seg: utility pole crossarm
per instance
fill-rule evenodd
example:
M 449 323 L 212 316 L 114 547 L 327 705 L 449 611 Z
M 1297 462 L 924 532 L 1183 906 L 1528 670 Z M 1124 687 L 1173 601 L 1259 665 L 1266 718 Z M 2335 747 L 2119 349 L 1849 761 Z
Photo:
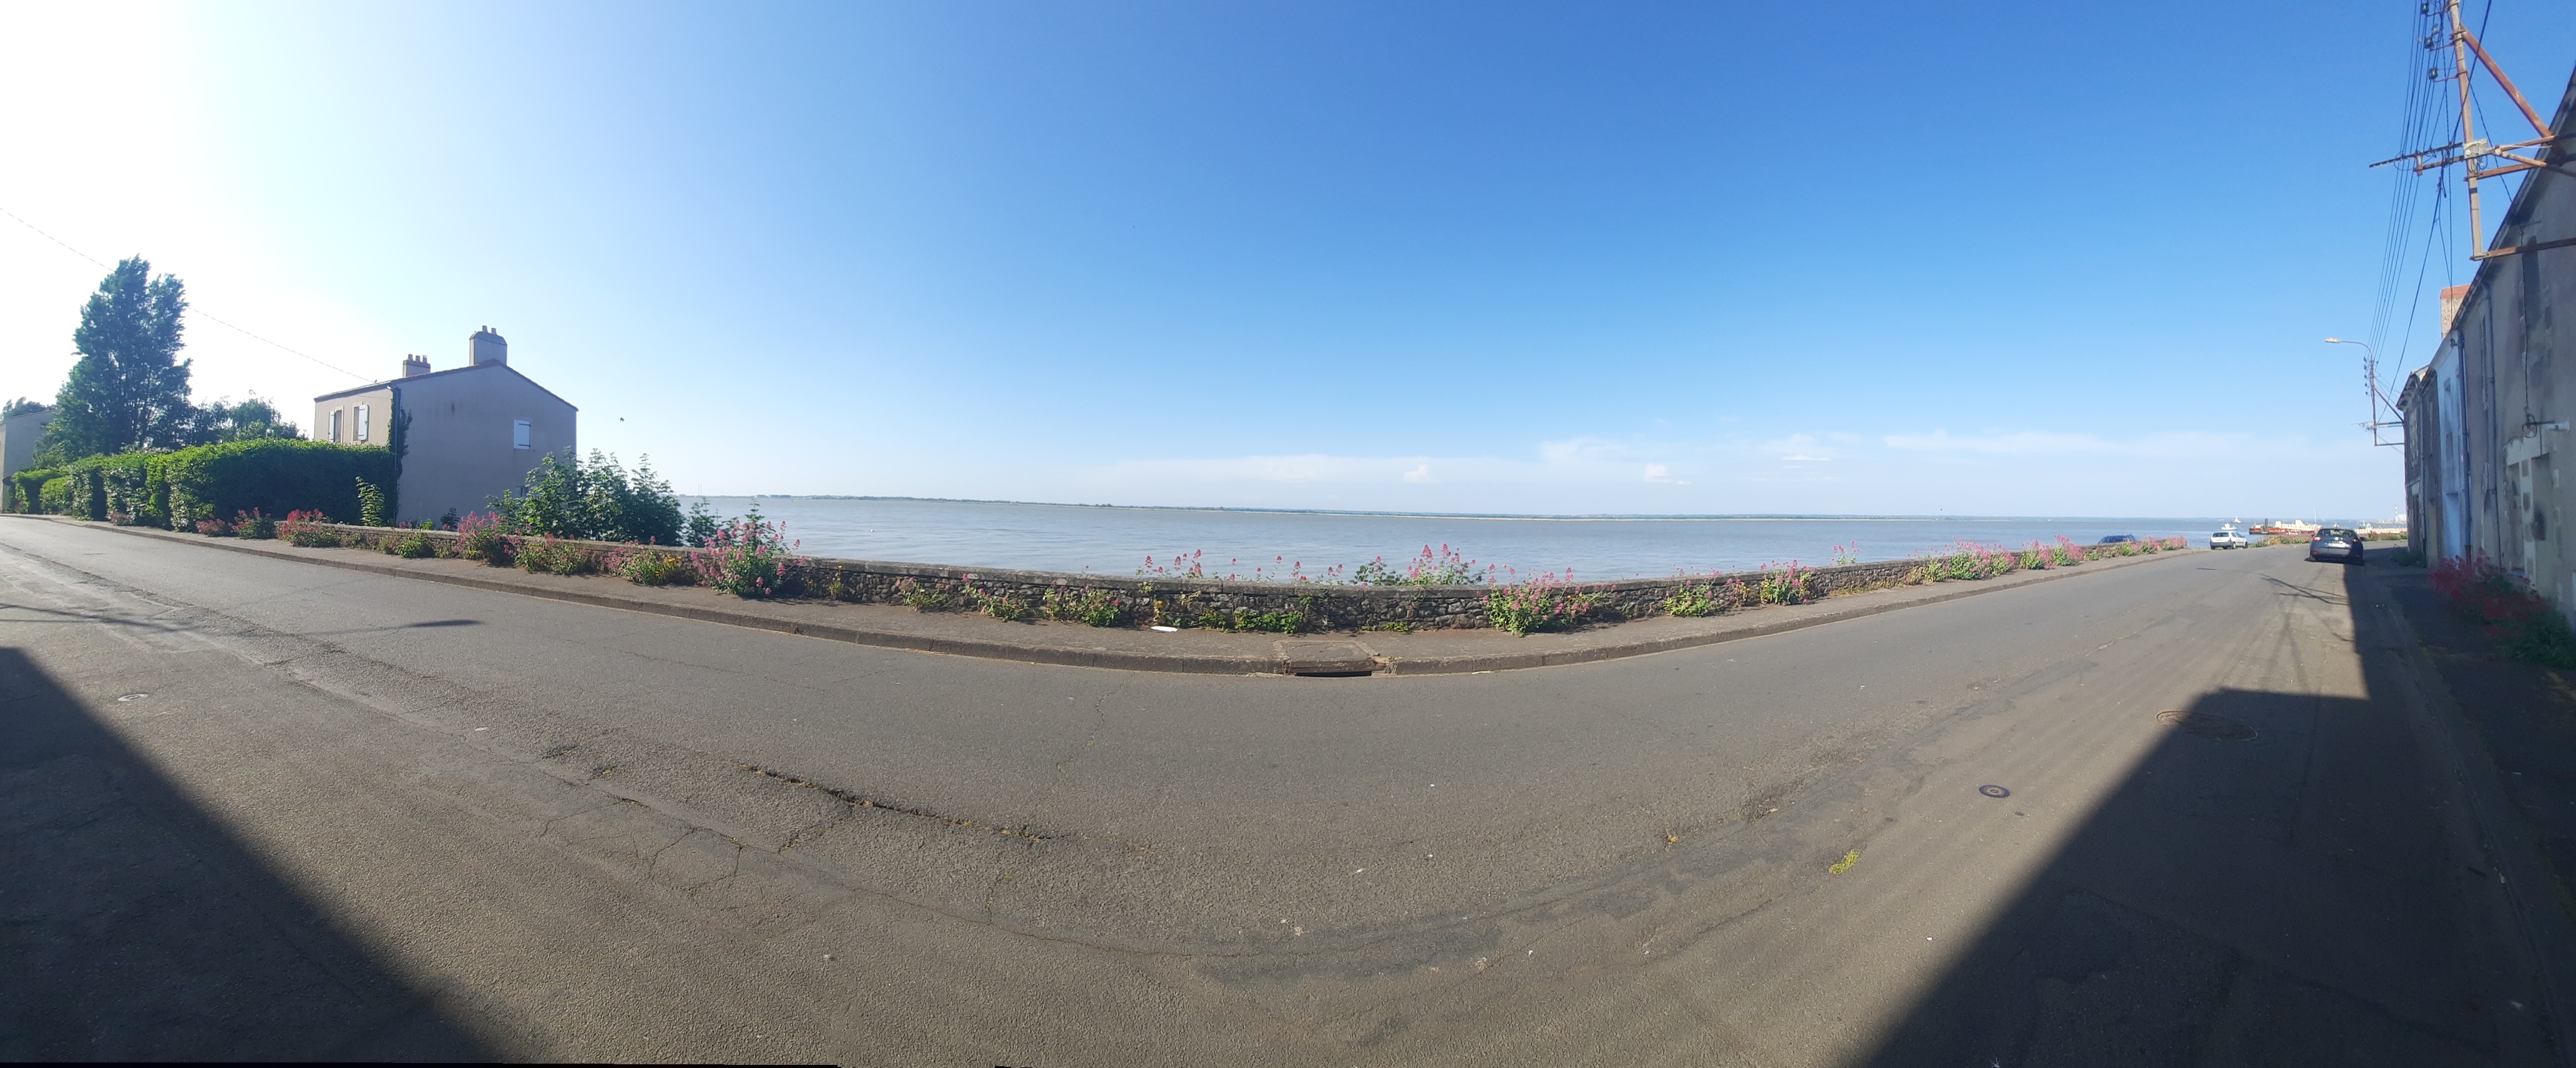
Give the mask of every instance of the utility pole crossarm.
M 2518 107 L 2526 119 L 2543 140 L 2551 139 L 2553 135 L 2547 123 L 2484 49 L 2481 42 L 2461 24 L 2457 32 L 2475 54 L 2481 64 L 2505 91 Z M 2455 1 L 2451 7 L 2456 21 L 2457 6 Z

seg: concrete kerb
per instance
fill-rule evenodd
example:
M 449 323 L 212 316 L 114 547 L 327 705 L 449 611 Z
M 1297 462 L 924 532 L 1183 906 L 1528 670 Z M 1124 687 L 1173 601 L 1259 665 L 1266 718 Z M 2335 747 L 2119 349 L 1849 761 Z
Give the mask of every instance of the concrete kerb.
M 1905 597 L 1881 597 L 1915 587 L 1848 595 L 1806 605 L 1743 610 L 1715 618 L 1743 623 L 1715 630 L 1616 641 L 1617 623 L 1592 632 L 1606 639 L 1574 648 L 1426 656 L 1379 656 L 1358 637 L 1313 636 L 1294 642 L 1275 641 L 1273 635 L 1244 634 L 1245 651 L 1238 654 L 1159 652 L 971 638 L 794 619 L 761 611 L 757 601 L 736 609 L 672 603 L 606 591 L 538 585 L 514 578 L 431 571 L 368 559 L 365 550 L 323 550 L 308 555 L 271 543 L 212 538 L 142 527 L 121 527 L 58 516 L 7 514 L 6 518 L 50 521 L 352 571 L 867 645 L 921 652 L 1058 665 L 1195 674 L 1358 674 L 1346 657 L 1327 656 L 1309 665 L 1287 646 L 1334 642 L 1357 646 L 1375 666 L 1371 674 L 1422 675 L 1529 669 L 1622 659 L 1780 633 L 2126 567 L 2186 554 L 2192 550 L 2090 561 L 2078 567 L 2019 572 L 1995 579 L 1943 583 L 1957 587 Z

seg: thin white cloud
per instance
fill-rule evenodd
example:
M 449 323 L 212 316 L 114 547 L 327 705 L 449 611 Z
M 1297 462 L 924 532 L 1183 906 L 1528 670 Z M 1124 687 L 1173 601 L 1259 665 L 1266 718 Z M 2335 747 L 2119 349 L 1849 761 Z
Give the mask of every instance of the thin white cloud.
M 1405 472 L 1402 477 L 1406 483 L 1427 484 L 1434 482 L 1429 464 L 1425 463 Z
M 2111 439 L 2096 434 L 2037 431 L 1992 431 L 1976 434 L 1956 434 L 1937 429 L 1928 433 L 1892 434 L 1881 439 L 1888 447 L 1906 452 L 1949 456 L 2117 456 L 2147 459 L 2182 459 L 2242 456 L 2253 450 L 2301 447 L 2305 439 L 2269 439 L 2252 435 L 2199 432 L 2170 432 Z
M 1832 451 L 1816 435 L 1800 433 L 1783 438 L 1764 441 L 1759 446 L 1760 451 L 1770 454 L 1785 464 L 1828 462 L 1834 459 Z M 1827 438 L 1848 438 L 1848 435 L 1827 434 Z
M 1588 437 L 1579 437 L 1558 441 L 1541 441 L 1537 447 L 1543 462 L 1553 465 L 1566 465 L 1623 459 L 1639 455 L 1637 450 L 1623 443 Z

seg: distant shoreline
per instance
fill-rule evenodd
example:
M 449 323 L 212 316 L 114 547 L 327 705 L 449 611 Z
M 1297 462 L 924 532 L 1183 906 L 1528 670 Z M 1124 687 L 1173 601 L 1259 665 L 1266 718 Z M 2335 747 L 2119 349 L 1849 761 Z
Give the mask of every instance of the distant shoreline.
M 701 494 L 694 497 L 757 500 L 837 500 L 944 503 L 1105 510 L 1335 516 L 1456 520 L 1577 522 L 1812 521 L 1857 522 L 1991 522 L 2157 520 L 2167 522 L 2208 519 L 2213 517 L 2102 516 L 1868 515 L 1815 513 L 1677 514 L 1610 513 L 1566 515 L 1506 513 L 1456 513 L 1209 506 L 1127 505 L 901 496 L 809 494 Z

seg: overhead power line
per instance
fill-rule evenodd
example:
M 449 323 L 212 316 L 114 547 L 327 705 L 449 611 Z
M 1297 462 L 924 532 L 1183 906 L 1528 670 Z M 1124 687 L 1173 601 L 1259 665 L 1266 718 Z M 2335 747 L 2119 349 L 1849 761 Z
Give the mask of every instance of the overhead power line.
M 248 337 L 338 373 L 364 381 L 371 381 L 370 377 L 352 372 L 306 353 L 238 326 L 191 305 L 189 310 L 198 316 Z M 102 268 L 113 270 L 111 265 L 65 242 L 5 208 L 0 208 L 0 215 L 6 215 L 32 231 L 70 252 Z

